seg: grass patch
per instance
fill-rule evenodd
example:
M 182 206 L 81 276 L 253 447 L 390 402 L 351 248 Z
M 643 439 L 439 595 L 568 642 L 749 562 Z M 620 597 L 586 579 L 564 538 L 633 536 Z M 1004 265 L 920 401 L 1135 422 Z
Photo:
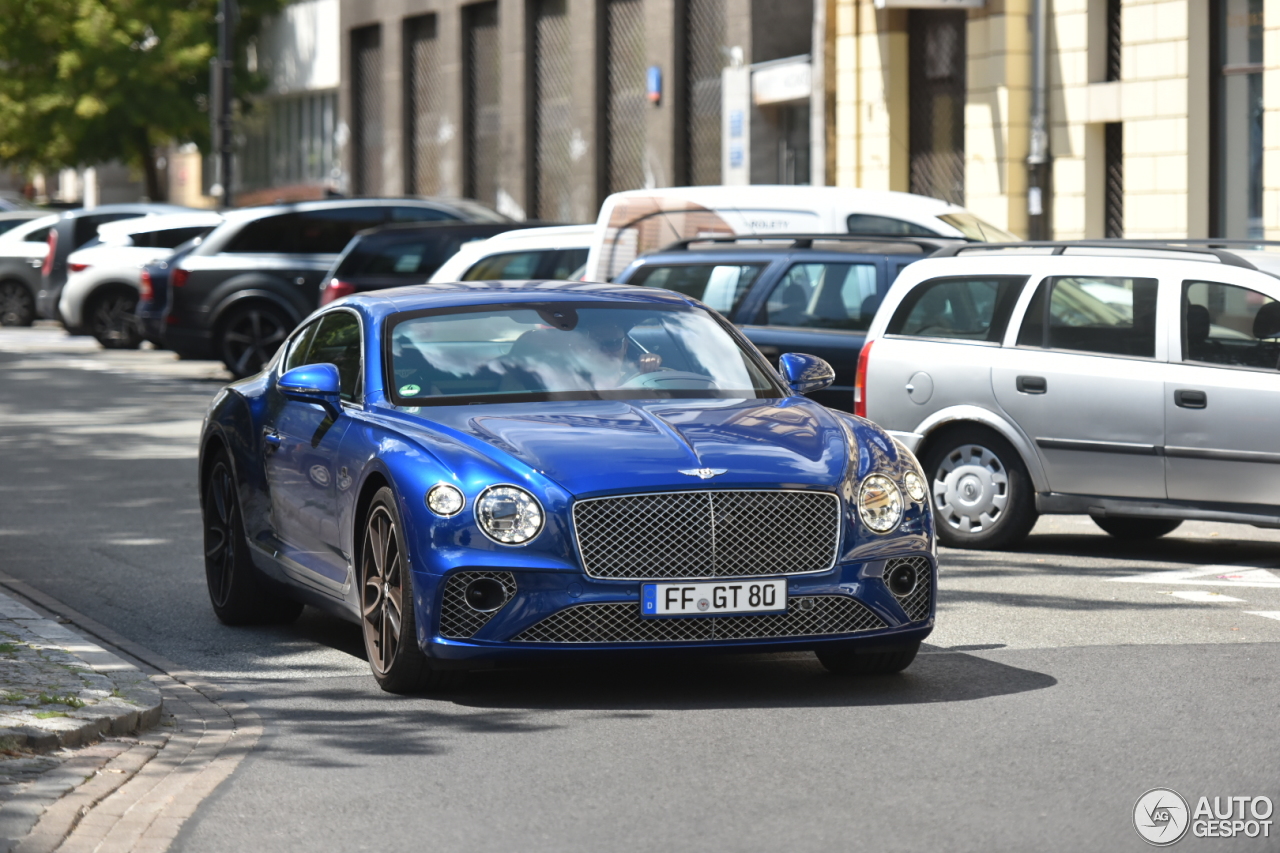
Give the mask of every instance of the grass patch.
M 0 643 L 0 653 L 7 654 L 12 654 L 17 652 L 20 648 L 20 644 L 8 642 Z
M 85 703 L 77 697 L 69 695 L 51 695 L 41 692 L 37 698 L 39 705 L 54 704 L 62 704 L 76 709 L 84 707 Z
M 26 699 L 26 695 L 21 693 L 10 692 L 0 695 L 0 699 L 7 703 L 14 704 L 19 703 Z
M 59 717 L 69 717 L 68 713 L 63 711 L 41 711 L 34 714 L 37 719 L 49 719 Z

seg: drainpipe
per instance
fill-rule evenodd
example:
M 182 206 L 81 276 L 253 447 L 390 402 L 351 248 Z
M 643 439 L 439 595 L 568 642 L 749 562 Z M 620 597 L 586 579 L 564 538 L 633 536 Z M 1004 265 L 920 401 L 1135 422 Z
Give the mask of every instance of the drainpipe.
M 1027 158 L 1028 176 L 1028 238 L 1037 240 L 1052 239 L 1052 229 L 1049 215 L 1051 196 L 1050 178 L 1051 162 L 1049 153 L 1047 83 L 1047 26 L 1048 0 L 1032 0 L 1031 106 L 1029 154 Z

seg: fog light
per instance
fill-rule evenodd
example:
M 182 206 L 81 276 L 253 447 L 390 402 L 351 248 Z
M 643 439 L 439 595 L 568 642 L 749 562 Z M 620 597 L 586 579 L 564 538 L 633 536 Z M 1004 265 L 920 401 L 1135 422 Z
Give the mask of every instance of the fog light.
M 431 511 L 439 516 L 446 517 L 455 515 L 462 510 L 465 505 L 465 497 L 460 490 L 449 484 L 442 483 L 432 486 L 428 491 L 425 498 L 426 504 Z
M 916 587 L 918 580 L 917 572 L 912 566 L 901 564 L 892 571 L 887 580 L 888 586 L 894 595 L 900 597 L 910 594 Z
M 474 610 L 481 612 L 492 612 L 502 607 L 506 602 L 506 590 L 500 582 L 491 578 L 480 578 L 471 582 L 466 588 L 464 594 L 467 604 Z

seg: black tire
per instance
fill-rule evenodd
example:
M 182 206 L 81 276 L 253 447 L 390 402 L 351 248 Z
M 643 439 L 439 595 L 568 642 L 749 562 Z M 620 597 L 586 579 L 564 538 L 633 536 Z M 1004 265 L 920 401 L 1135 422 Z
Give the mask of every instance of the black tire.
M 1033 487 L 1025 465 L 1016 450 L 1002 437 L 990 429 L 975 425 L 965 425 L 949 431 L 930 444 L 922 460 L 932 497 L 938 541 L 947 547 L 981 549 L 1002 549 L 1017 545 L 1028 535 L 1038 518 Z
M 9 280 L 0 283 L 0 326 L 26 327 L 32 325 L 36 316 L 36 307 L 35 300 L 29 289 L 19 281 Z
M 295 325 L 293 321 L 283 310 L 265 302 L 255 302 L 232 308 L 219 325 L 215 341 L 216 352 L 234 376 L 242 378 L 255 374 L 264 367 Z
M 1182 524 L 1182 520 L 1176 519 L 1121 517 L 1110 516 L 1106 517 L 1092 516 L 1093 521 L 1103 530 L 1112 536 L 1124 540 L 1143 540 L 1159 538 L 1175 530 Z
M 92 295 L 86 303 L 83 316 L 85 329 L 106 349 L 138 349 L 142 340 L 141 330 L 135 314 L 140 295 L 135 291 L 115 287 Z
M 213 610 L 220 621 L 229 625 L 260 624 L 286 624 L 296 620 L 304 605 L 270 590 L 252 563 L 245 534 L 234 475 L 227 452 L 221 450 L 216 453 L 205 485 L 202 512 L 204 523 L 204 544 L 207 585 Z
M 418 645 L 411 570 L 403 545 L 402 526 L 392 490 L 384 486 L 374 496 L 367 511 L 360 537 L 360 592 L 362 633 L 371 670 L 380 687 L 387 692 L 402 694 L 443 689 L 456 681 L 457 671 L 436 669 Z
M 872 675 L 886 675 L 899 673 L 909 666 L 917 655 L 920 645 L 919 641 L 898 647 L 882 648 L 871 651 L 859 652 L 856 647 L 842 644 L 820 647 L 816 652 L 819 662 L 832 674 L 845 676 Z

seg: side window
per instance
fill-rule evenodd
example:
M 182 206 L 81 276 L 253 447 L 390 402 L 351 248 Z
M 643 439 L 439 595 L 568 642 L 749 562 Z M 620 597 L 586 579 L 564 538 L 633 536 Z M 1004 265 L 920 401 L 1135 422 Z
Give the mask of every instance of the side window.
M 713 309 L 724 314 L 732 314 L 766 265 L 735 265 L 692 264 L 675 266 L 644 265 L 630 280 L 629 284 L 669 289 L 700 300 Z
M 24 242 L 39 243 L 47 243 L 51 226 L 34 230 L 28 233 L 22 238 Z
M 1155 357 L 1156 304 L 1158 285 L 1156 279 L 1107 277 L 1054 277 L 1043 281 L 1029 304 L 1017 342 L 1021 346 L 1037 346 L 1102 354 L 1147 357 Z M 1049 294 L 1047 312 L 1045 305 L 1045 294 Z
M 853 234 L 883 236 L 908 236 L 935 237 L 939 236 L 938 232 L 914 223 L 894 218 L 876 215 L 864 214 L 850 214 L 847 219 L 847 227 L 848 233 Z
M 1280 369 L 1280 302 L 1259 292 L 1239 286 L 1191 280 L 1183 282 L 1181 318 L 1184 361 L 1258 368 L 1270 370 Z
M 529 251 L 498 254 L 486 257 L 466 271 L 460 278 L 464 281 L 493 280 L 518 280 L 534 278 L 539 261 L 544 253 L 543 251 Z
M 993 277 L 933 279 L 917 285 L 903 300 L 896 310 L 886 329 L 886 333 L 912 337 L 927 337 L 996 342 L 1001 341 L 1014 304 L 1026 281 L 1024 276 L 991 276 Z
M 350 311 L 338 310 L 325 315 L 320 322 L 306 359 L 307 364 L 332 363 L 339 369 L 341 396 L 344 401 L 355 401 L 360 377 L 361 338 L 359 320 Z
M 284 362 L 282 372 L 284 372 L 309 363 L 306 359 L 307 353 L 319 323 L 313 322 L 307 326 L 294 338 Z
M 867 329 L 879 303 L 876 265 L 868 263 L 802 263 L 793 265 L 775 286 L 766 303 L 764 323 L 768 325 L 861 331 Z
M 396 207 L 390 208 L 390 222 L 456 221 L 458 217 L 451 213 L 433 208 L 419 207 Z
M 549 278 L 556 280 L 565 280 L 585 264 L 588 254 L 588 249 L 565 249 L 558 252 L 554 264 L 548 274 Z
M 301 253 L 340 254 L 356 232 L 384 223 L 387 213 L 386 207 L 376 206 L 372 207 L 348 207 L 299 213 L 299 230 L 297 234 L 297 248 L 293 250 Z

